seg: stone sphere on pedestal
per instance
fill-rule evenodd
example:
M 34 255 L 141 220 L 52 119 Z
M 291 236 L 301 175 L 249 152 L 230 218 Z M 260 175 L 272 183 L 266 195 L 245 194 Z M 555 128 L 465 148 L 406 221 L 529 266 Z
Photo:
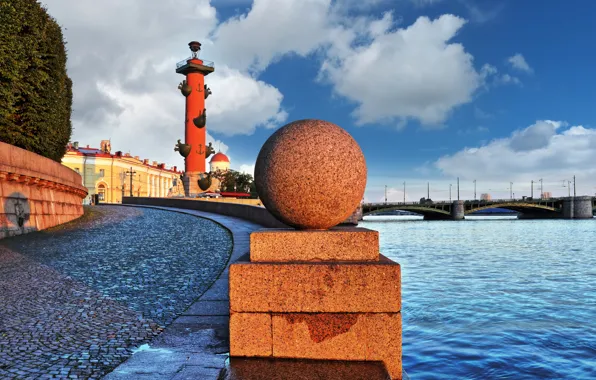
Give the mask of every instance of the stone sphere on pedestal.
M 277 219 L 290 226 L 300 229 L 327 229 L 344 221 L 355 211 L 363 197 L 366 184 L 367 172 L 364 156 L 358 144 L 347 132 L 335 124 L 321 120 L 309 119 L 292 122 L 276 131 L 264 144 L 258 156 L 255 167 L 255 185 L 260 198 L 264 205 Z

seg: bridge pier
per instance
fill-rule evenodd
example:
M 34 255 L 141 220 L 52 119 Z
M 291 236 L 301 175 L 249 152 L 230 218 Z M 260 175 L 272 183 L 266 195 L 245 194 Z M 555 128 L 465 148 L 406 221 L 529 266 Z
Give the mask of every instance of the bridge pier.
M 592 197 L 588 196 L 578 196 L 576 197 L 568 197 L 563 200 L 562 213 L 562 217 L 565 219 L 589 219 L 593 218 L 592 203 Z
M 572 197 L 568 197 L 563 200 L 562 211 L 562 215 L 563 219 L 574 219 L 574 198 Z
M 592 197 L 588 196 L 577 196 L 573 201 L 574 210 L 573 215 L 573 219 L 593 219 L 592 201 Z
M 456 201 L 455 200 L 452 204 L 451 215 L 453 220 L 463 220 L 465 211 L 464 206 L 464 201 L 460 200 Z

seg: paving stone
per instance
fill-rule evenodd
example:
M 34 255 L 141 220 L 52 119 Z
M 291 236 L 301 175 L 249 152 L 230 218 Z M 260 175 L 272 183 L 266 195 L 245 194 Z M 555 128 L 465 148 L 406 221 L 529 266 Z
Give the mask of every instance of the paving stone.
M 208 220 L 187 215 L 156 210 L 113 206 L 102 206 L 96 209 L 102 216 L 93 220 L 67 224 L 58 228 L 2 240 L 0 244 L 0 352 L 0 378 L 28 378 L 99 379 L 131 356 L 134 348 L 149 342 L 205 292 L 228 263 L 232 246 L 229 232 L 219 225 Z M 198 326 L 225 326 L 228 319 L 202 320 Z M 155 378 L 154 374 L 139 371 L 132 378 Z M 221 339 L 212 339 L 209 344 L 222 351 Z M 212 337 L 222 334 L 213 330 Z
M 201 327 L 201 326 L 210 328 L 216 326 L 227 326 L 229 323 L 229 316 L 181 316 L 174 321 L 171 325 L 187 325 L 197 327 Z
M 221 278 L 217 280 L 211 287 L 201 298 L 202 301 L 209 300 L 221 300 L 223 301 L 228 300 L 229 286 L 227 278 Z
M 175 375 L 171 380 L 190 380 L 205 379 L 203 380 L 212 379 L 217 379 L 221 371 L 221 368 L 208 368 L 197 366 L 186 366 L 183 370 Z
M 182 315 L 204 315 L 225 316 L 229 316 L 229 301 L 207 301 L 201 300 L 191 305 Z

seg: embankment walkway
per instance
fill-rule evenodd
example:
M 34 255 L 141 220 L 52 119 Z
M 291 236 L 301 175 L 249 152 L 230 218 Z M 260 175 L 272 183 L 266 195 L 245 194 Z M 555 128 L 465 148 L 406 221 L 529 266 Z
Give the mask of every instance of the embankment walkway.
M 181 315 L 174 320 L 162 333 L 149 344 L 140 347 L 132 356 L 104 378 L 108 380 L 133 379 L 217 379 L 221 371 L 225 366 L 229 350 L 229 332 L 228 328 L 229 314 L 228 283 L 229 265 L 245 254 L 249 252 L 249 233 L 264 227 L 238 218 L 199 211 L 178 208 L 154 206 L 137 206 L 132 207 L 146 207 L 188 214 L 209 219 L 222 225 L 231 232 L 233 240 L 233 250 L 226 268 L 209 289 Z

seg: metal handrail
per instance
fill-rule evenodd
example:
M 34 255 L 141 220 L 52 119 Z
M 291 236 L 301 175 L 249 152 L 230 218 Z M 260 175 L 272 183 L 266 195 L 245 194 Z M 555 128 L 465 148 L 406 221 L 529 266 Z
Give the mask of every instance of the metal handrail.
M 189 57 L 181 61 L 179 61 L 176 65 L 176 69 L 178 69 L 183 66 L 187 64 L 189 60 L 193 59 L 193 57 Z M 214 62 L 201 59 L 202 63 L 203 66 L 210 67 L 214 67 Z

